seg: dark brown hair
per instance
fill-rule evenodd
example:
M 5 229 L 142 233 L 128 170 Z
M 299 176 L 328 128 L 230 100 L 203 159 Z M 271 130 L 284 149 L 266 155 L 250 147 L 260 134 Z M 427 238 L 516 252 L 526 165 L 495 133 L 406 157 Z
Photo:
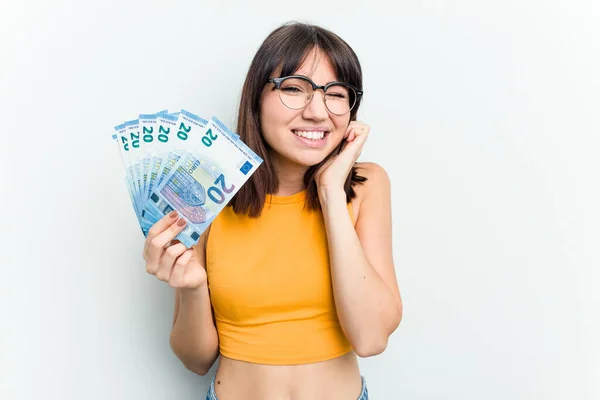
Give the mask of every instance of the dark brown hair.
M 285 24 L 276 29 L 266 38 L 253 58 L 243 86 L 238 115 L 237 132 L 242 140 L 259 156 L 263 159 L 263 163 L 240 189 L 230 202 L 235 213 L 243 213 L 251 217 L 259 217 L 266 199 L 266 195 L 277 193 L 279 183 L 275 170 L 269 156 L 269 147 L 262 136 L 259 118 L 260 112 L 260 97 L 266 83 L 276 69 L 280 69 L 280 76 L 291 75 L 299 68 L 313 49 L 320 49 L 328 56 L 338 80 L 348 83 L 362 90 L 362 70 L 356 54 L 348 44 L 333 32 L 317 26 L 295 22 Z M 315 210 L 320 208 L 316 184 L 314 177 L 316 170 L 330 158 L 339 152 L 344 142 L 343 140 L 322 162 L 309 168 L 303 177 L 307 190 L 307 209 Z M 354 165 L 344 185 L 347 202 L 357 196 L 352 185 L 364 182 L 366 178 L 359 176 Z M 359 105 L 359 100 L 350 113 L 350 121 L 355 121 Z

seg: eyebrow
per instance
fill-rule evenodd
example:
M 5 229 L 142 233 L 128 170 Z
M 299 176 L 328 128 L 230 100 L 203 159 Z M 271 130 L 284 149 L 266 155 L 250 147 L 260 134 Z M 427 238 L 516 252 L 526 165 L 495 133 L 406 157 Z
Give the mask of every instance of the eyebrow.
M 309 79 L 314 82 L 314 80 L 310 77 L 309 76 L 297 73 L 294 73 L 291 75 L 288 76 L 301 76 L 306 78 Z M 330 83 L 337 82 L 345 83 L 336 78 L 336 80 L 326 82 L 324 85 L 326 85 Z

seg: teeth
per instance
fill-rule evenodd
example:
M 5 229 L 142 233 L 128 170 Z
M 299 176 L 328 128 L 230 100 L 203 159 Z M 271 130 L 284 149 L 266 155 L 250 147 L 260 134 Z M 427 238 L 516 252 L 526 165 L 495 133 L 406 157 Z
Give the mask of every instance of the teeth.
M 305 131 L 300 131 L 294 130 L 293 133 L 299 136 L 313 140 L 319 140 L 323 138 L 324 136 L 325 132 L 319 131 L 321 132 Z

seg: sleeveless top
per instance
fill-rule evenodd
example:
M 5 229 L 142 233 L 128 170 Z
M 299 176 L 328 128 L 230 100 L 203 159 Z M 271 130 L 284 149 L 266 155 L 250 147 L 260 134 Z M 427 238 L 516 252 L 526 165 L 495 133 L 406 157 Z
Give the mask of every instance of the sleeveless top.
M 335 308 L 330 271 L 328 247 L 322 212 L 304 209 L 306 190 L 290 196 L 268 195 L 261 215 L 257 220 L 234 213 L 232 207 L 225 207 L 212 222 L 206 245 L 206 265 L 209 291 L 218 333 L 220 353 L 229 358 L 260 364 L 287 365 L 319 362 L 341 356 L 353 349 L 341 329 Z M 347 205 L 352 219 L 351 204 Z

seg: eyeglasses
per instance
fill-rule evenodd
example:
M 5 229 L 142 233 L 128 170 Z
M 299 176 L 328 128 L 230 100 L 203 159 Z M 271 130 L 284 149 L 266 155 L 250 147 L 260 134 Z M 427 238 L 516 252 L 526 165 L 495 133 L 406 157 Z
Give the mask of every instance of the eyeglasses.
M 324 103 L 329 112 L 336 115 L 344 115 L 351 111 L 358 102 L 364 92 L 349 84 L 342 82 L 332 82 L 323 86 L 315 84 L 312 80 L 304 76 L 295 75 L 284 77 L 268 79 L 268 83 L 273 83 L 278 91 L 281 102 L 288 108 L 295 110 L 299 110 L 305 108 L 313 98 L 317 89 L 322 89 L 324 93 Z

